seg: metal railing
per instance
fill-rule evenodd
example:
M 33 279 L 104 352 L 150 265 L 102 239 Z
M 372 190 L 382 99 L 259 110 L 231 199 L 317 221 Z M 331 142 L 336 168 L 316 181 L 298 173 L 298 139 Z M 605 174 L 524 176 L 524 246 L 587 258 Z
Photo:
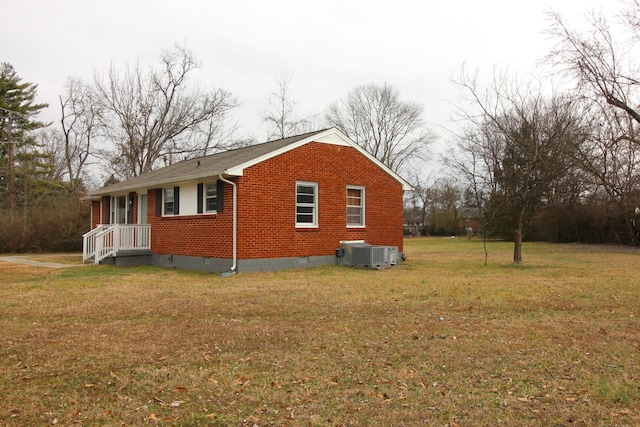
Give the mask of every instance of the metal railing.
M 83 263 L 93 258 L 96 264 L 109 256 L 115 256 L 118 252 L 123 251 L 151 250 L 151 226 L 148 224 L 114 224 L 110 225 L 99 225 L 89 232 L 83 235 Z

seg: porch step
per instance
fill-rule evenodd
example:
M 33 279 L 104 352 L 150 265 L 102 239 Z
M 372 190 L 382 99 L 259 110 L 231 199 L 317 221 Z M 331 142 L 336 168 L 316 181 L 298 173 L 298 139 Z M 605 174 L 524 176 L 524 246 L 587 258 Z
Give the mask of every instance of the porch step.
M 99 263 L 105 265 L 127 266 L 150 265 L 152 262 L 152 250 L 138 250 L 136 251 L 120 251 L 114 256 L 108 256 L 102 259 Z

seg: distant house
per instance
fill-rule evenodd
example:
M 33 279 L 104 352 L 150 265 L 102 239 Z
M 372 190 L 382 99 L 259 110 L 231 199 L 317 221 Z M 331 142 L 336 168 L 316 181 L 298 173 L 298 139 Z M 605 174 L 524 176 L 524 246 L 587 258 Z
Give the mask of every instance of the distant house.
M 403 237 L 403 192 L 411 188 L 408 183 L 336 129 L 328 129 L 180 162 L 92 192 L 87 198 L 92 201 L 92 230 L 84 235 L 84 260 L 122 265 L 144 263 L 162 266 L 220 272 L 276 270 L 337 263 L 337 251 L 342 241 L 362 240 L 373 245 L 397 246 L 402 253 Z
M 469 207 L 463 207 L 458 210 L 457 223 L 457 229 L 463 231 L 467 235 L 471 235 L 475 236 L 479 233 L 481 226 L 481 212 L 479 208 Z

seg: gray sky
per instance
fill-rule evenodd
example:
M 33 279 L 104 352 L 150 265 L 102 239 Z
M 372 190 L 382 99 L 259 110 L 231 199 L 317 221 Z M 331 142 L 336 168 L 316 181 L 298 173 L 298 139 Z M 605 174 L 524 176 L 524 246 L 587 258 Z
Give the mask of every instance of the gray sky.
M 201 86 L 221 87 L 235 94 L 243 106 L 233 115 L 243 134 L 252 134 L 261 142 L 267 137 L 260 118 L 267 107 L 266 95 L 274 89 L 278 74 L 290 73 L 300 116 L 323 112 L 329 103 L 340 98 L 357 85 L 371 83 L 388 83 L 399 87 L 401 98 L 425 104 L 425 120 L 435 128 L 446 122 L 459 95 L 450 78 L 466 62 L 469 68 L 491 72 L 495 65 L 528 74 L 552 45 L 543 32 L 549 26 L 544 13 L 552 7 L 576 25 L 583 21 L 584 14 L 591 6 L 614 12 L 624 5 L 620 0 L 478 0 L 442 1 L 422 0 L 327 0 L 316 2 L 300 0 L 109 0 L 0 0 L 0 8 L 3 12 L 0 61 L 11 63 L 24 81 L 38 84 L 38 101 L 51 104 L 41 118 L 53 121 L 59 118 L 58 95 L 63 94 L 66 77 L 73 76 L 91 82 L 94 71 L 106 73 L 111 63 L 120 69 L 139 60 L 145 66 L 156 62 L 162 49 L 171 49 L 177 42 L 190 48 L 203 64 L 196 78 Z

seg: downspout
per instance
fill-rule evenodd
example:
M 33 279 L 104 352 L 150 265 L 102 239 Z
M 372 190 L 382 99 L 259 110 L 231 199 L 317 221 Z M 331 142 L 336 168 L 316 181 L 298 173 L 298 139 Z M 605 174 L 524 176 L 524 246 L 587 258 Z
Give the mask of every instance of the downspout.
M 222 174 L 219 175 L 219 179 L 224 182 L 232 185 L 233 189 L 233 223 L 232 227 L 233 251 L 233 256 L 232 265 L 229 271 L 221 274 L 223 276 L 232 275 L 236 273 L 237 263 L 237 185 L 232 181 L 225 179 Z

